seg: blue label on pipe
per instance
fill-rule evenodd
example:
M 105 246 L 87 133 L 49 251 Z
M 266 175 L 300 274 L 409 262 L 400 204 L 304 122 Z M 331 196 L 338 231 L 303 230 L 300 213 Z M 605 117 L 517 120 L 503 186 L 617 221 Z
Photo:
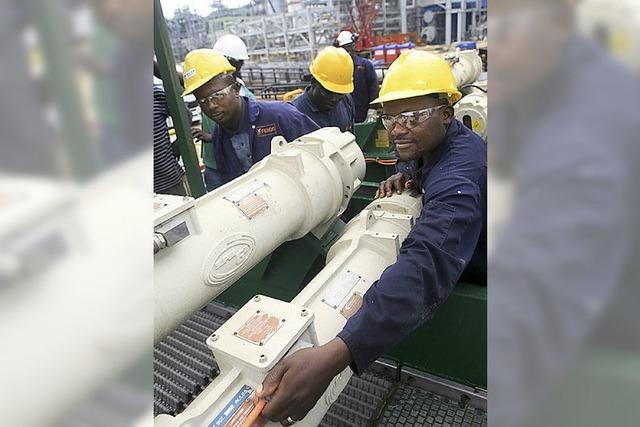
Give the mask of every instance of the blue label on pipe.
M 220 427 L 224 426 L 227 421 L 229 421 L 242 405 L 251 395 L 254 390 L 247 385 L 244 385 L 238 392 L 227 404 L 224 408 L 209 425 L 209 427 Z

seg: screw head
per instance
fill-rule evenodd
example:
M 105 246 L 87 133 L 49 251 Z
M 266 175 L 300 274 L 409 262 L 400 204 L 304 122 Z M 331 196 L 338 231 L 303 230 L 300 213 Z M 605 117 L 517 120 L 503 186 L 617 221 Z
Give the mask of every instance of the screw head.
M 210 337 L 211 341 L 217 341 L 219 337 L 217 337 L 219 336 L 215 334 Z
M 301 316 L 304 317 L 306 317 L 308 315 L 308 311 L 305 309 L 304 308 L 301 312 Z
M 266 355 L 263 354 L 259 356 L 259 363 L 266 363 L 268 359 L 266 356 Z
M 260 296 L 255 296 L 253 299 L 254 302 L 259 302 L 261 300 Z

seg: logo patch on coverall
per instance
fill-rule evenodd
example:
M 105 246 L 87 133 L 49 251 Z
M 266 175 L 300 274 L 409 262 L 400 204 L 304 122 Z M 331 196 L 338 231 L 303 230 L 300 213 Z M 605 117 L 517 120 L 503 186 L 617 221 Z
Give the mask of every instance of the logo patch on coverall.
M 277 133 L 277 129 L 275 124 L 264 125 L 266 126 L 257 127 L 256 129 L 256 133 L 258 137 L 264 137 L 274 135 Z

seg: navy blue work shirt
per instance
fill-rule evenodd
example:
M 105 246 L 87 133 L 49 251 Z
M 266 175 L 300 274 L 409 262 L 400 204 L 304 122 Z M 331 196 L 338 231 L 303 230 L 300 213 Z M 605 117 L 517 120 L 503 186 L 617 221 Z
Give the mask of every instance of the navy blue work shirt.
M 216 163 L 222 182 L 226 183 L 246 173 L 252 165 L 271 153 L 271 139 L 276 136 L 282 136 L 289 142 L 301 136 L 319 129 L 318 125 L 289 103 L 277 101 L 257 101 L 251 98 L 241 97 L 243 106 L 240 128 L 233 132 L 221 126 L 215 126 L 215 134 L 212 139 Z
M 321 127 L 338 127 L 343 132 L 348 131 L 353 132 L 355 110 L 353 100 L 350 94 L 345 94 L 334 109 L 322 111 L 314 104 L 309 96 L 310 87 L 307 87 L 304 92 L 293 100 L 292 103 L 297 109 L 309 117 Z
M 486 279 L 486 185 L 487 170 L 486 146 L 482 139 L 455 119 L 450 125 L 443 143 L 434 150 L 416 172 L 415 183 L 423 192 L 423 207 L 420 215 L 401 248 L 396 263 L 388 267 L 364 295 L 362 307 L 351 317 L 338 335 L 349 347 L 353 360 L 351 367 L 356 373 L 360 373 L 379 357 L 390 350 L 431 317 L 439 307 L 448 297 L 463 273 Z
M 363 122 L 366 118 L 369 107 L 371 102 L 378 97 L 379 89 L 379 82 L 373 64 L 368 60 L 356 55 L 354 58 L 354 90 L 352 94 L 355 107 L 355 123 Z

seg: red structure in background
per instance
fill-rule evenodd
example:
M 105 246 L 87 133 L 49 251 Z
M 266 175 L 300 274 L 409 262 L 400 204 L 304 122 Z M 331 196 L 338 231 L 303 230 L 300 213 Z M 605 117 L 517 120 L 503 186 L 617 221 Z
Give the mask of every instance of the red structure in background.
M 377 5 L 375 0 L 354 0 L 355 9 L 349 8 L 348 11 L 355 32 L 359 34 L 359 38 L 356 43 L 356 50 L 361 50 L 370 48 L 374 43 L 374 38 L 372 26 L 377 14 Z
M 403 34 L 401 33 L 379 36 L 375 37 L 375 45 L 379 45 L 393 43 L 399 44 L 411 42 L 419 46 L 424 44 L 421 39 L 417 35 L 414 31 L 413 33 L 407 33 Z

